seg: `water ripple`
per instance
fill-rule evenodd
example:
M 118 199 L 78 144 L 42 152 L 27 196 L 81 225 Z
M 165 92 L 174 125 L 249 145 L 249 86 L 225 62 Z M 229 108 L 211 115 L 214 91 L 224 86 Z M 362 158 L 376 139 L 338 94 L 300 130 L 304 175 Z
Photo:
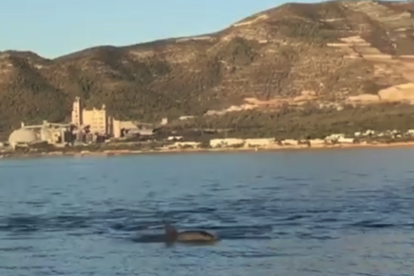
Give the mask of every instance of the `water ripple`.
M 26 275 L 191 275 L 198 274 L 207 275 L 381 275 L 409 275 L 413 270 L 412 257 L 414 218 L 413 171 L 409 164 L 414 163 L 413 150 L 362 150 L 358 151 L 305 152 L 301 153 L 209 154 L 99 158 L 70 158 L 27 160 L 10 160 L 0 163 L 2 178 L 0 198 L 0 260 L 0 274 L 5 276 Z M 184 246 L 164 247 L 162 222 L 165 218 L 182 230 L 195 229 L 212 231 L 219 236 L 220 242 L 212 247 Z

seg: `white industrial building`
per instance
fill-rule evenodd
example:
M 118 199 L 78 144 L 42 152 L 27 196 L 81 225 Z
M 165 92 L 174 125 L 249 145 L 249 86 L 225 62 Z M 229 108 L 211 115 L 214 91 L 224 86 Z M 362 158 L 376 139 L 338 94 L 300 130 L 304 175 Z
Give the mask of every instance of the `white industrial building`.
M 18 145 L 29 145 L 42 142 L 46 142 L 52 144 L 64 144 L 71 141 L 66 138 L 71 136 L 71 124 L 57 124 L 51 123 L 44 121 L 42 125 L 25 126 L 23 122 L 20 128 L 13 131 L 10 135 L 8 141 L 10 146 L 14 149 Z

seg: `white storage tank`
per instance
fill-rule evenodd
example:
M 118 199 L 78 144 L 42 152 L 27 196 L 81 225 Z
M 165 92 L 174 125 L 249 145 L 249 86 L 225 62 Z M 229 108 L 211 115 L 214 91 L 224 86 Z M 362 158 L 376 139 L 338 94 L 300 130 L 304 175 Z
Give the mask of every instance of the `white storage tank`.
M 10 135 L 8 141 L 10 145 L 14 148 L 18 143 L 27 143 L 27 144 L 35 142 L 39 140 L 38 136 L 34 130 L 23 128 L 19 128 L 21 129 L 14 130 Z

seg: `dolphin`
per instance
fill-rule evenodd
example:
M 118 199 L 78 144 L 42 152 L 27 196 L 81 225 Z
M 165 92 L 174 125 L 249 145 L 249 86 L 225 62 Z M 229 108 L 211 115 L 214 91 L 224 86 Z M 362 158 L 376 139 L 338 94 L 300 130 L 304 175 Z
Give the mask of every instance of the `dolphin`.
M 218 239 L 216 236 L 208 232 L 200 230 L 193 230 L 178 232 L 178 231 L 174 226 L 169 223 L 165 221 L 164 220 L 165 234 L 167 243 L 181 242 L 184 243 L 213 243 L 217 241 Z

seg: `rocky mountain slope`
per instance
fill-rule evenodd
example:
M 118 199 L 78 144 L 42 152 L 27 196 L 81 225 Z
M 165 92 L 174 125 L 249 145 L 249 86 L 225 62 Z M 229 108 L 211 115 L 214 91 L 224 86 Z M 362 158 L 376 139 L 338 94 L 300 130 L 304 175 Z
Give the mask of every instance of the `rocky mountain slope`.
M 69 116 L 73 99 L 78 95 L 90 106 L 100 106 L 104 103 L 115 116 L 122 119 L 157 120 L 166 116 L 172 118 L 185 115 L 201 115 L 214 110 L 224 110 L 230 107 L 268 109 L 279 108 L 281 104 L 300 104 L 311 102 L 323 105 L 409 99 L 414 97 L 413 88 L 410 83 L 414 81 L 414 3 L 378 1 L 330 1 L 313 4 L 290 3 L 253 15 L 216 33 L 193 37 L 169 39 L 123 47 L 102 46 L 88 49 L 51 60 L 40 57 L 34 53 L 13 51 L 0 52 L 0 124 L 7 130 L 18 125 L 20 121 L 39 121 L 45 119 L 52 121 L 62 121 Z

